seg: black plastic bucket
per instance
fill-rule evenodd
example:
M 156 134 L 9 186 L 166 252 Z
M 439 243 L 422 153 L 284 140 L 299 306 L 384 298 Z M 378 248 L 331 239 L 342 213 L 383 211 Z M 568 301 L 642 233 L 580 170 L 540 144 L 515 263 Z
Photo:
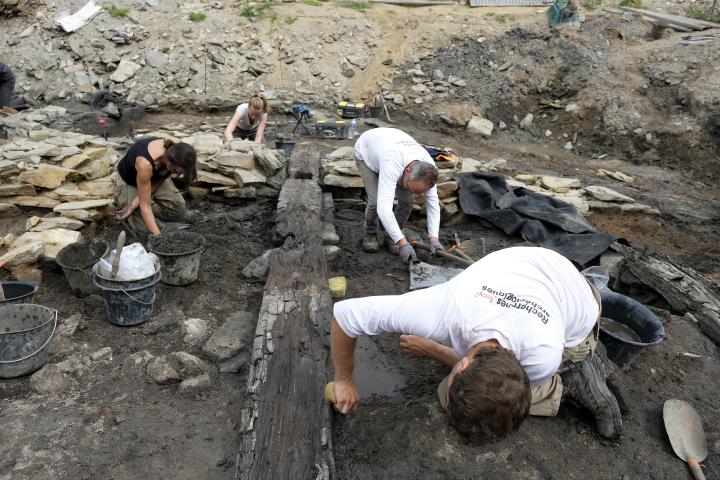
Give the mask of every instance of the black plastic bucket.
M 38 289 L 38 286 L 32 282 L 21 280 L 13 279 L 2 281 L 2 287 L 4 291 L 5 299 L 0 301 L 0 305 L 15 304 L 34 304 L 34 297 Z
M 199 234 L 185 231 L 178 231 L 165 234 L 160 237 L 150 237 L 148 241 L 148 250 L 156 255 L 160 262 L 162 273 L 162 282 L 168 285 L 175 286 L 185 286 L 194 282 L 197 278 L 199 271 L 201 256 L 205 250 L 203 238 Z M 171 252 L 163 251 L 163 246 L 162 242 L 168 238 L 182 242 L 185 245 L 184 250 L 177 252 Z
M 105 256 L 109 248 L 107 242 L 97 238 L 90 238 L 92 239 L 79 241 L 66 246 L 58 252 L 56 259 L 56 263 L 61 266 L 69 285 L 74 294 L 79 297 L 85 297 L 99 292 L 92 279 L 93 274 L 92 267 L 101 257 Z
M 94 269 L 93 282 L 99 289 L 105 301 L 108 320 L 115 325 L 126 326 L 138 325 L 145 322 L 152 316 L 153 308 L 156 299 L 155 286 L 161 278 L 161 272 L 159 263 L 157 263 L 155 273 L 145 278 L 131 281 L 121 281 L 101 276 L 96 266 Z
M 625 368 L 629 366 L 634 358 L 646 347 L 656 345 L 662 342 L 667 335 L 663 325 L 656 315 L 642 304 L 626 296 L 603 288 L 601 292 L 602 308 L 602 316 L 626 326 L 636 334 L 639 341 L 632 340 L 627 336 L 608 328 L 600 321 L 600 339 L 606 347 L 608 358 L 621 368 Z

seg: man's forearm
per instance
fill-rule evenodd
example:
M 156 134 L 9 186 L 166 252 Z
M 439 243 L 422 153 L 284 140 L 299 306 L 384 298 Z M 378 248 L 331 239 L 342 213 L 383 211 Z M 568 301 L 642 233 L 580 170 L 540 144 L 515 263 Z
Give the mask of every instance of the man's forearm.
M 429 353 L 432 358 L 450 367 L 452 367 L 459 361 L 461 357 L 450 347 L 441 344 L 436 342 L 432 342 L 434 343 Z
M 353 377 L 354 363 L 354 352 L 356 339 L 348 336 L 340 327 L 333 315 L 331 329 L 331 357 L 335 371 L 335 379 L 341 381 L 352 381 Z

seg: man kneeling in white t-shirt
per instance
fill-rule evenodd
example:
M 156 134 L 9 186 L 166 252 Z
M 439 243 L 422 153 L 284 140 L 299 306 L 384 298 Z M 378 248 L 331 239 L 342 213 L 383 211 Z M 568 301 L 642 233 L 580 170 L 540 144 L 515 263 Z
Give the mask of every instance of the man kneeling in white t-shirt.
M 607 387 L 602 363 L 595 353 L 600 309 L 600 295 L 565 257 L 548 249 L 531 247 L 514 247 L 491 253 L 448 282 L 430 288 L 401 295 L 367 297 L 343 301 L 335 304 L 331 333 L 331 355 L 335 370 L 334 391 L 337 409 L 346 415 L 357 407 L 359 396 L 353 377 L 355 339 L 362 334 L 374 335 L 386 332 L 402 333 L 400 345 L 409 355 L 433 358 L 451 367 L 451 371 L 438 388 L 439 399 L 451 422 L 460 432 L 485 441 L 497 440 L 516 430 L 528 415 L 556 416 L 562 397 L 571 396 L 594 414 L 598 433 L 611 439 L 620 433 L 621 416 L 617 401 Z

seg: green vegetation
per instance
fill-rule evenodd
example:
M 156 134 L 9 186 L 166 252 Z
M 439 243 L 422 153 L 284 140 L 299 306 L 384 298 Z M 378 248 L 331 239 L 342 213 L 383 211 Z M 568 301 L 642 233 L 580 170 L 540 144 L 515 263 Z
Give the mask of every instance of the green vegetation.
M 277 13 L 273 12 L 270 16 L 269 18 L 272 23 L 275 23 L 278 19 L 279 17 Z
M 290 17 L 285 18 L 285 23 L 290 25 L 296 22 L 297 21 L 297 17 L 296 17 L 288 16 Z
M 583 0 L 582 4 L 584 8 L 591 11 L 596 9 L 602 6 L 602 0 Z
M 493 18 L 499 22 L 501 23 L 505 23 L 509 21 L 515 20 L 515 16 L 511 14 L 501 14 L 493 12 L 491 12 L 486 14 L 486 16 Z
M 642 8 L 642 1 L 640 0 L 621 0 L 618 6 L 625 7 L 638 8 Z
M 206 14 L 202 12 L 198 12 L 192 11 L 188 13 L 188 19 L 193 22 L 198 22 L 202 21 L 206 19 Z
M 110 16 L 114 17 L 118 17 L 122 18 L 127 16 L 129 12 L 129 8 L 121 8 L 117 7 L 113 4 L 111 5 L 107 5 L 103 8 L 109 13 Z
M 687 16 L 694 19 L 706 21 L 716 23 L 720 23 L 720 13 L 715 9 L 714 6 L 708 9 L 704 9 L 693 6 L 690 7 L 687 12 Z
M 318 0 L 303 0 L 303 3 L 307 5 L 314 6 L 320 6 L 321 4 L 322 3 Z
M 251 2 L 246 4 L 241 10 L 241 15 L 246 17 L 250 17 L 261 18 L 272 10 L 274 4 L 270 1 L 265 1 L 267 2 L 257 3 Z
M 359 11 L 364 11 L 370 8 L 370 2 L 361 1 L 345 0 L 341 0 L 338 4 L 342 7 L 348 8 Z

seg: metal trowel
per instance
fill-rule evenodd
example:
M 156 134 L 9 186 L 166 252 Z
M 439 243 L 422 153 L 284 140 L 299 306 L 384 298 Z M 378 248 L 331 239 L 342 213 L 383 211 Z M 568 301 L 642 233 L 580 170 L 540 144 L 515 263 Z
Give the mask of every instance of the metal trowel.
M 410 278 L 410 284 L 409 289 L 412 290 L 427 288 L 442 283 L 446 282 L 454 277 L 463 271 L 463 269 L 450 268 L 437 266 L 422 262 L 410 262 L 409 266 Z
M 700 464 L 707 456 L 707 447 L 701 419 L 693 407 L 683 400 L 672 399 L 666 401 L 663 408 L 663 417 L 666 430 L 673 449 L 677 456 L 688 463 L 695 480 L 705 480 Z

